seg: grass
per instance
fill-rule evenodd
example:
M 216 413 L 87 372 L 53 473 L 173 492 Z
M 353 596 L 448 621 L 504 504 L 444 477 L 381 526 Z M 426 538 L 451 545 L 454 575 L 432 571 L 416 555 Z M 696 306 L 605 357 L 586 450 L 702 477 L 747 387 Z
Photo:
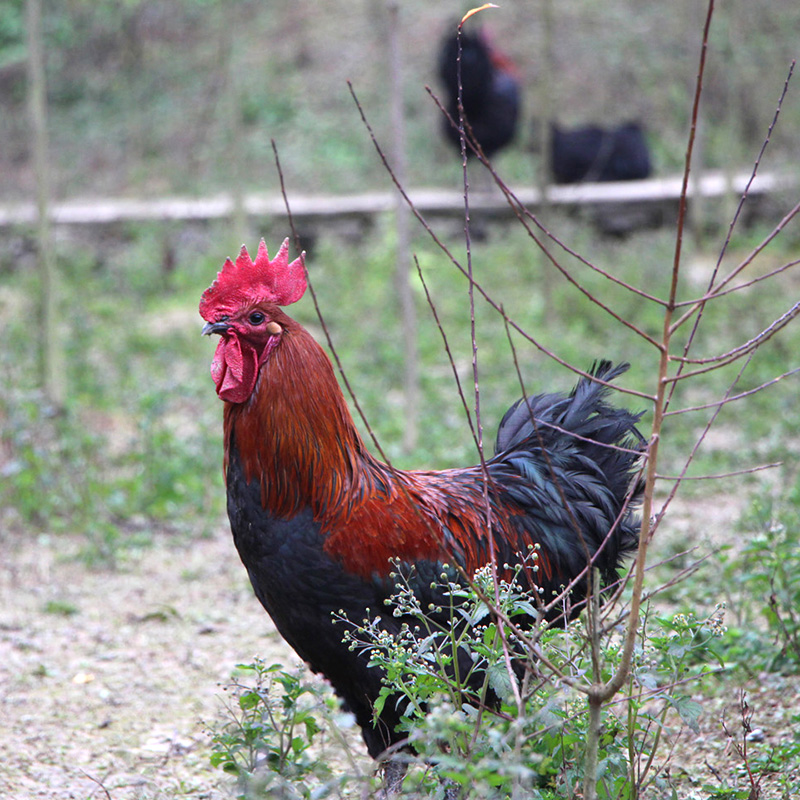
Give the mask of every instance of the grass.
M 63 414 L 53 414 L 37 390 L 36 331 L 29 326 L 37 285 L 31 273 L 14 275 L 8 290 L 24 300 L 8 318 L 4 367 L 13 387 L 2 400 L 3 439 L 8 452 L 3 493 L 8 521 L 15 526 L 33 526 L 45 530 L 84 531 L 87 537 L 87 558 L 112 562 L 123 542 L 145 544 L 151 525 L 170 525 L 197 533 L 208 531 L 223 509 L 218 408 L 203 403 L 203 354 L 196 326 L 187 325 L 179 277 L 171 287 L 152 258 L 153 231 L 126 231 L 125 243 L 108 259 L 84 246 L 62 254 L 60 265 L 64 277 L 62 304 L 70 398 Z
M 215 247 L 213 228 L 200 236 L 194 246 L 176 250 L 177 266 L 167 274 L 161 269 L 161 249 L 176 232 L 143 225 L 126 227 L 112 247 L 87 241 L 72 250 L 61 248 L 63 332 L 67 347 L 70 404 L 63 418 L 49 418 L 36 393 L 36 340 L 29 325 L 38 284 L 30 270 L 4 278 L 5 291 L 17 299 L 6 310 L 8 348 L 3 351 L 4 367 L 14 389 L 4 398 L 4 440 L 14 453 L 9 468 L 21 519 L 62 527 L 102 500 L 107 518 L 201 519 L 220 512 L 220 504 L 207 489 L 210 480 L 219 487 L 219 409 L 207 371 L 211 353 L 209 342 L 198 335 L 197 299 L 227 253 Z M 309 259 L 310 272 L 332 340 L 368 420 L 389 457 L 400 466 L 442 467 L 475 462 L 477 458 L 439 333 L 416 280 L 419 321 L 416 332 L 403 332 L 394 300 L 392 240 L 379 228 L 361 244 L 345 246 L 334 238 L 321 240 Z M 557 281 L 545 320 L 541 259 L 521 232 L 511 229 L 474 247 L 475 278 L 521 327 L 566 360 L 584 368 L 606 356 L 633 364 L 623 384 L 644 392 L 658 353 L 565 284 Z M 719 435 L 698 453 L 691 475 L 731 471 L 790 456 L 799 423 L 791 412 L 795 388 L 791 380 L 726 409 L 718 423 Z M 500 417 L 521 391 L 505 329 L 497 313 L 479 299 L 476 308 L 482 413 L 486 441 L 491 442 Z M 414 245 L 449 342 L 468 401 L 472 401 L 467 281 L 422 237 Z M 649 232 L 623 243 L 590 243 L 584 231 L 565 222 L 566 237 L 573 235 L 587 256 L 627 281 L 642 283 L 656 295 L 666 280 L 672 244 L 669 232 Z M 708 312 L 702 352 L 724 352 L 763 329 L 794 288 L 792 277 L 764 289 L 754 303 L 742 294 Z M 420 448 L 408 455 L 399 448 L 403 423 L 401 375 L 405 336 L 417 335 L 421 359 Z M 511 337 L 527 392 L 568 391 L 575 379 L 517 335 Z M 639 301 L 581 266 L 577 277 L 643 330 L 658 332 L 659 308 Z M 759 352 L 744 380 L 743 389 L 753 387 L 784 369 L 799 345 L 792 329 Z M 667 473 L 672 474 L 710 412 L 674 416 L 665 439 Z M 731 373 L 711 375 L 675 405 L 704 403 L 723 392 Z M 310 299 L 305 297 L 292 311 L 322 338 Z M 55 499 L 44 509 L 34 495 L 41 486 Z M 647 412 L 646 401 L 628 397 L 630 407 Z M 758 486 L 758 477 L 737 479 L 737 486 Z M 707 483 L 686 486 L 691 493 L 706 491 Z M 81 486 L 85 479 L 95 499 L 90 502 Z

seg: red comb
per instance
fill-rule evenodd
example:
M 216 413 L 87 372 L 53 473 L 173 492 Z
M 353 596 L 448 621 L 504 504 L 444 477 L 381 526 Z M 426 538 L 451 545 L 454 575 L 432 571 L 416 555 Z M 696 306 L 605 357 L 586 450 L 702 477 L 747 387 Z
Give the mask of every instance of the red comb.
M 211 323 L 223 316 L 229 316 L 245 305 L 266 301 L 283 306 L 290 305 L 301 298 L 306 288 L 306 276 L 304 262 L 304 253 L 289 264 L 288 259 L 288 248 L 288 237 L 282 244 L 274 259 L 270 261 L 265 241 L 261 238 L 255 263 L 243 244 L 235 263 L 228 258 L 212 284 L 202 295 L 199 310 L 202 317 Z

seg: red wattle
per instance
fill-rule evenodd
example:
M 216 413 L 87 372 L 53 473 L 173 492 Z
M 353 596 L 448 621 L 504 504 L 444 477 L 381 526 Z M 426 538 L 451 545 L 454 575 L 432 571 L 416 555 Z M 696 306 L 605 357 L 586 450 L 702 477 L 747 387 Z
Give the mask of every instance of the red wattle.
M 249 398 L 255 386 L 258 369 L 258 361 L 256 352 L 246 344 L 243 348 L 237 336 L 222 336 L 217 346 L 211 367 L 211 374 L 216 386 L 218 395 L 223 400 L 233 403 L 243 403 Z

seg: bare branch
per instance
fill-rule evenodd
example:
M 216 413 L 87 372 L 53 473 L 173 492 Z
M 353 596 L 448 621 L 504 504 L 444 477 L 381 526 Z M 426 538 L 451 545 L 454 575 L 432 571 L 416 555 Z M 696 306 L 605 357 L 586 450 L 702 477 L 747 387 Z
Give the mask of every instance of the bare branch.
M 447 336 L 445 332 L 419 262 L 418 258 L 414 256 L 417 272 L 423 287 L 428 305 L 433 315 L 436 324 L 442 338 L 444 347 L 452 370 L 456 386 L 470 429 L 476 448 L 479 448 L 478 437 L 473 423 L 471 411 L 466 399 L 456 365 L 452 353 Z
M 467 135 L 466 139 L 468 146 L 491 175 L 495 183 L 505 196 L 510 207 L 538 247 L 557 268 L 565 273 L 545 245 L 530 229 L 525 221 L 529 220 L 549 239 L 562 250 L 577 261 L 608 280 L 634 294 L 659 305 L 666 306 L 667 301 L 650 294 L 640 288 L 628 283 L 591 262 L 583 255 L 569 246 L 547 228 L 536 215 L 527 208 L 499 175 L 471 135 L 468 124 L 465 128 Z M 426 90 L 443 115 L 454 128 L 458 126 L 440 100 L 430 87 L 426 86 Z
M 436 234 L 416 207 L 404 188 L 397 179 L 380 145 L 356 95 L 351 82 L 348 82 L 348 86 L 361 116 L 362 121 L 383 164 L 398 190 L 405 199 L 414 215 L 439 249 L 447 256 L 450 261 L 470 282 L 491 308 L 505 318 L 502 306 L 493 299 L 478 281 L 474 279 Z M 512 317 L 507 317 L 508 323 L 512 328 L 541 352 L 576 374 L 591 379 L 627 394 L 645 399 L 652 402 L 654 397 L 645 393 L 598 380 L 585 371 L 578 368 L 561 358 L 525 330 Z
M 705 364 L 710 366 L 705 369 L 699 369 L 692 372 L 685 372 L 666 379 L 671 382 L 676 382 L 715 370 L 734 362 L 753 352 L 784 328 L 800 313 L 800 300 L 755 337 L 733 349 L 713 357 L 701 358 L 675 358 L 670 360 L 679 361 L 682 365 L 691 364 Z
M 607 701 L 620 691 L 631 669 L 643 593 L 645 563 L 651 532 L 651 516 L 655 487 L 657 458 L 667 400 L 666 395 L 671 322 L 674 306 L 680 264 L 682 240 L 685 222 L 688 181 L 702 89 L 710 26 L 714 10 L 714 0 L 709 0 L 702 40 L 701 53 L 691 120 L 691 130 L 687 147 L 683 187 L 680 202 L 672 280 L 668 304 L 664 313 L 663 337 L 660 348 L 659 375 L 657 392 L 654 404 L 654 414 L 648 451 L 648 460 L 645 466 L 645 485 L 639 546 L 636 559 L 631 601 L 631 616 L 627 627 L 619 667 L 602 688 L 600 696 Z
M 696 313 L 694 324 L 684 347 L 683 356 L 687 357 L 695 338 L 708 300 L 714 297 L 714 285 L 719 269 L 732 237 L 733 230 L 758 170 L 759 165 L 770 139 L 773 129 L 777 122 L 794 68 L 796 62 L 792 62 L 780 96 L 776 110 L 755 163 L 749 180 L 730 225 L 727 235 L 708 285 L 706 296 L 692 309 L 676 321 L 671 323 L 667 331 L 670 336 L 684 323 L 686 319 Z M 691 146 L 694 138 L 699 101 L 702 73 L 707 45 L 704 44 L 701 56 L 701 69 L 698 78 L 698 86 L 693 111 L 692 133 L 690 137 L 690 146 L 687 152 L 687 161 L 684 185 L 684 193 L 688 184 L 688 176 Z M 762 244 L 761 250 L 797 212 L 800 203 L 773 231 Z M 709 0 L 709 13 L 703 41 L 707 43 L 707 37 L 714 0 Z M 735 270 L 716 289 L 723 288 L 739 270 Z M 674 383 L 668 396 L 665 408 L 669 407 L 675 388 Z M 675 271 L 679 265 L 679 245 L 676 251 Z M 678 240 L 682 239 L 682 225 L 679 220 Z M 683 366 L 679 365 L 678 374 L 682 372 Z M 745 262 L 750 264 L 755 255 Z M 674 281 L 678 275 L 674 272 Z
M 724 290 L 711 292 L 703 297 L 677 303 L 675 308 L 680 308 L 688 306 L 698 306 L 703 303 L 725 297 L 750 288 L 760 283 L 771 279 L 794 267 L 800 265 L 800 258 L 788 262 L 763 274 Z M 672 329 L 677 330 L 683 322 L 695 313 L 696 309 L 692 308 L 680 318 L 680 324 L 676 322 Z M 800 212 L 800 203 L 792 210 L 791 215 L 793 216 Z M 746 266 L 758 254 L 755 250 L 748 258 Z M 687 358 L 681 358 L 681 360 L 692 361 Z
M 348 379 L 334 344 L 319 304 L 310 274 L 306 271 L 307 285 L 320 324 L 344 385 L 372 441 L 385 463 L 392 469 L 391 463 L 380 444 L 379 440 L 371 427 L 352 387 Z M 284 178 L 275 141 L 272 138 L 271 143 L 283 197 L 296 248 L 300 251 L 299 237 L 294 222 L 290 206 L 286 192 Z
M 665 416 L 670 416 L 694 412 L 702 410 L 716 407 L 721 403 L 726 405 L 735 401 L 740 400 L 757 393 L 779 382 L 800 372 L 800 367 L 785 372 L 778 376 L 761 384 L 753 389 L 731 396 L 727 397 L 722 401 L 716 401 L 709 403 L 696 406 L 688 407 L 665 412 Z
M 657 474 L 657 480 L 662 481 L 676 481 L 680 482 L 687 481 L 702 481 L 719 480 L 751 474 L 783 466 L 783 462 L 774 462 L 766 464 L 758 465 L 753 467 L 722 473 L 693 476 L 680 475 L 676 476 Z

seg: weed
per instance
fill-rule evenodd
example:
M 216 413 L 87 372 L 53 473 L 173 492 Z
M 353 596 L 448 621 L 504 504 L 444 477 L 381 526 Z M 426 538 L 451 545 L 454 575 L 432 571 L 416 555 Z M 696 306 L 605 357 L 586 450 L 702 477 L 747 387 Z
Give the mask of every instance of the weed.
M 588 718 L 586 701 L 577 687 L 590 666 L 583 620 L 576 620 L 563 628 L 535 628 L 526 632 L 536 644 L 535 653 L 527 653 L 515 629 L 504 628 L 505 639 L 516 654 L 517 670 L 508 675 L 498 621 L 482 599 L 491 577 L 486 569 L 476 575 L 477 590 L 443 581 L 440 595 L 451 599 L 454 624 L 441 624 L 422 607 L 407 583 L 400 582 L 392 604 L 405 621 L 395 635 L 375 620 L 349 625 L 344 639 L 385 673 L 385 687 L 375 709 L 379 712 L 387 702 L 403 709 L 401 727 L 407 732 L 414 754 L 405 756 L 413 767 L 404 786 L 417 797 L 439 797 L 443 785 L 458 786 L 471 797 L 521 797 L 548 800 L 574 797 L 582 783 Z M 258 781 L 259 791 L 283 791 L 288 796 L 324 796 L 356 778 L 346 771 L 337 778 L 318 756 L 323 727 L 339 754 L 340 765 L 353 760 L 343 735 L 331 735 L 331 699 L 293 673 L 258 661 L 240 668 L 249 681 L 237 680 L 230 688 L 236 702 L 228 708 L 228 720 L 212 734 L 212 763 L 236 776 L 246 798 Z M 635 798 L 648 786 L 665 785 L 656 753 L 670 712 L 694 730 L 702 708 L 685 692 L 687 682 L 705 674 L 717 659 L 713 648 L 724 631 L 721 607 L 704 619 L 681 613 L 668 620 L 645 615 L 626 702 L 605 707 L 601 734 L 598 796 L 602 798 Z M 509 620 L 529 616 L 536 601 L 507 583 L 502 584 L 500 608 Z M 619 659 L 619 641 L 613 626 L 602 648 L 605 673 L 610 674 Z M 558 676 L 548 674 L 542 663 L 557 667 Z M 522 701 L 514 702 L 513 682 Z M 456 664 L 474 666 L 459 673 Z
M 800 485 L 796 484 L 776 500 L 764 492 L 754 499 L 739 525 L 744 543 L 740 554 L 726 553 L 724 559 L 726 580 L 734 591 L 746 589 L 750 600 L 742 606 L 742 627 L 746 630 L 749 624 L 759 621 L 767 626 L 765 635 L 755 637 L 742 631 L 740 645 L 748 640 L 756 646 L 745 650 L 746 655 L 757 660 L 770 670 L 786 669 L 797 670 L 800 665 L 800 618 L 797 613 L 800 602 Z M 764 645 L 769 640 L 780 642 L 778 650 Z
M 78 613 L 78 608 L 73 604 L 67 601 L 61 600 L 51 600 L 46 602 L 44 609 L 44 613 L 53 615 L 69 617 Z
M 232 682 L 226 689 L 231 692 L 233 703 L 228 706 L 228 721 L 210 733 L 212 745 L 211 764 L 236 777 L 241 799 L 262 796 L 289 798 L 323 797 L 332 793 L 343 780 L 342 776 L 335 776 L 325 754 L 324 737 L 332 699 L 324 696 L 320 689 L 305 681 L 300 671 L 288 672 L 277 664 L 267 665 L 257 658 L 250 664 L 238 666 Z

